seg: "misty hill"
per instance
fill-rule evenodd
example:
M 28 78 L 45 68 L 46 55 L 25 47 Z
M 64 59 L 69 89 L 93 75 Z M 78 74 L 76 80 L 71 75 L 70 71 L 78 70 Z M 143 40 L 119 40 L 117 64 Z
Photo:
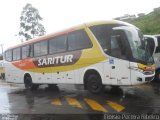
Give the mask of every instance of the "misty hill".
M 146 15 L 133 19 L 129 20 L 130 19 L 126 20 L 125 21 L 130 23 L 136 26 L 140 29 L 141 29 L 141 31 L 145 34 L 149 34 L 153 35 L 156 34 L 160 34 L 160 8 L 156 8 L 155 10 L 154 8 L 154 11 Z

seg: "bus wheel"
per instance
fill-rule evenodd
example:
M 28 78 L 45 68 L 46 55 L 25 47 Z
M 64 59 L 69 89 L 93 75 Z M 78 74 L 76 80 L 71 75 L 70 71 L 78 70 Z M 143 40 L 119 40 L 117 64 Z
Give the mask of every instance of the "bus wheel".
M 39 85 L 40 84 L 33 84 L 32 81 L 31 77 L 27 76 L 24 81 L 25 87 L 27 90 L 34 90 L 38 89 Z
M 155 79 L 154 79 L 156 82 L 160 82 L 160 70 L 158 70 L 157 72 L 156 70 Z
M 103 88 L 103 87 L 100 76 L 99 76 L 95 74 L 92 74 L 88 76 L 87 83 L 87 89 L 92 93 L 96 94 L 102 92 Z

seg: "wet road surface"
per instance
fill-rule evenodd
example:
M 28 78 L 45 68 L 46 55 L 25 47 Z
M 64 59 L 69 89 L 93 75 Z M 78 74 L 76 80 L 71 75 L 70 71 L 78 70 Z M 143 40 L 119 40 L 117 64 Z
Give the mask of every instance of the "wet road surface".
M 45 85 L 40 87 L 37 91 L 29 91 L 25 90 L 23 85 L 15 85 L 11 86 L 6 84 L 7 85 L 0 85 L 0 114 L 18 114 L 23 120 L 26 114 L 31 114 L 30 118 L 42 116 L 40 114 L 46 115 L 48 116 L 52 114 L 56 115 L 56 119 L 61 119 L 65 118 L 66 120 L 69 115 L 69 119 L 75 119 L 75 117 L 79 119 L 92 119 L 93 115 L 98 116 L 98 119 L 105 119 L 103 114 L 114 113 L 118 113 L 128 114 L 126 113 L 135 114 L 160 114 L 160 83 L 150 83 L 152 84 L 147 84 L 139 86 L 133 87 L 126 87 L 116 88 L 106 87 L 105 92 L 98 95 L 91 94 L 87 91 L 83 90 L 83 86 L 77 85 L 59 85 L 52 89 L 48 89 Z M 96 115 L 100 113 L 100 116 Z

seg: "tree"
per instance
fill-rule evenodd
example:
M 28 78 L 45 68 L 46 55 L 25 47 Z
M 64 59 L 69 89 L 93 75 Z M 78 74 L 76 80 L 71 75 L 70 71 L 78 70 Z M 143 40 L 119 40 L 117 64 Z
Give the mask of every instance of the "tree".
M 35 38 L 39 36 L 42 36 L 46 34 L 46 32 L 44 26 L 39 22 L 43 20 L 39 13 L 39 11 L 30 4 L 26 4 L 26 5 L 23 9 L 21 13 L 20 20 L 20 30 L 18 34 L 23 42 L 25 40 L 29 41 L 27 40 L 34 38 Z

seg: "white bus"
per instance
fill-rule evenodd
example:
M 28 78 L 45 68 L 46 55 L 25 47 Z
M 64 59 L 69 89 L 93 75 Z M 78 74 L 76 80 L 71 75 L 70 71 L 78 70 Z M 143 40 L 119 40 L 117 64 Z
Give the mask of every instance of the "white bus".
M 154 61 L 152 57 L 149 53 L 145 45 L 143 40 L 143 36 L 139 29 L 134 26 L 130 24 L 118 21 L 113 20 L 111 21 L 107 21 L 95 22 L 82 25 L 60 32 L 49 35 L 25 42 L 23 43 L 8 49 L 5 52 L 5 63 L 6 79 L 8 82 L 21 83 L 25 84 L 26 89 L 36 89 L 39 85 L 44 84 L 49 84 L 49 85 L 62 83 L 67 84 L 83 84 L 85 89 L 86 89 L 93 93 L 98 93 L 102 91 L 104 85 L 119 86 L 124 85 L 124 86 L 141 84 L 149 82 L 153 79 L 155 72 Z
M 156 68 L 155 79 L 154 80 L 158 82 L 160 82 L 160 35 L 154 35 L 156 36 L 150 35 L 145 35 L 144 37 L 147 42 L 147 44 L 149 48 L 150 53 L 152 54 L 155 62 Z

